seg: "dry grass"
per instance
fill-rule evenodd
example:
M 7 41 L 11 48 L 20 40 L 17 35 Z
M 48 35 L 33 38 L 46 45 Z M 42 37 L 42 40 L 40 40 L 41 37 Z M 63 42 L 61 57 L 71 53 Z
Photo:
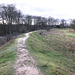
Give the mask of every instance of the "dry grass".
M 28 48 L 33 55 L 34 57 L 37 61 L 37 65 L 40 69 L 45 75 L 75 75 L 75 35 L 74 33 L 70 33 L 69 30 L 63 29 L 51 29 L 53 30 L 46 32 L 48 31 L 42 30 L 42 31 L 44 34 L 45 35 L 41 35 L 39 34 L 41 31 L 35 32 L 34 33 L 30 35 L 30 37 L 27 41 Z

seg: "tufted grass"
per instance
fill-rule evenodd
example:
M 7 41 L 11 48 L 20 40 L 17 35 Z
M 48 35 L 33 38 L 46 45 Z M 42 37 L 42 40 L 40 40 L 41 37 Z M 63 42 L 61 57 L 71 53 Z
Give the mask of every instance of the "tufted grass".
M 48 31 L 43 30 L 35 32 L 29 35 L 31 36 L 27 39 L 26 44 L 27 42 L 27 46 L 29 50 L 33 56 L 34 58 L 37 62 L 37 66 L 44 74 L 45 75 L 75 75 L 75 46 L 74 48 L 75 44 L 74 46 L 75 42 L 74 44 L 75 40 L 75 34 L 71 33 L 70 33 L 68 29 L 67 30 L 65 29 L 51 29 L 53 30 L 46 32 Z M 45 33 L 42 35 L 38 34 L 41 32 Z M 72 37 L 68 35 L 73 35 Z M 73 47 L 70 46 L 72 45 Z M 73 46 L 72 44 L 73 42 Z

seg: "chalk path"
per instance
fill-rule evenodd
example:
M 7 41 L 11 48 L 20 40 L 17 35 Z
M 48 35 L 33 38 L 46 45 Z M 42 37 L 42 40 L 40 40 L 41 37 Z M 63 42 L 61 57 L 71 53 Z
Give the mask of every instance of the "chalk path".
M 17 57 L 15 63 L 15 68 L 14 66 L 15 70 L 15 75 L 44 75 L 42 74 L 41 74 L 40 70 L 36 67 L 35 61 L 29 52 L 26 47 L 26 39 L 30 36 L 28 35 L 33 32 L 31 32 L 29 33 L 26 33 L 26 37 L 20 38 L 18 39 L 17 50 Z

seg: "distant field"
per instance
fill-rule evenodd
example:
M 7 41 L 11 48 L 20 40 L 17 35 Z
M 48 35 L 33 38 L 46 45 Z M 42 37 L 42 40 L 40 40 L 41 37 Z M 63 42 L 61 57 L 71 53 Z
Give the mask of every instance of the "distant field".
M 43 75 L 75 75 L 75 34 L 71 32 L 68 32 L 71 30 L 67 29 L 53 29 L 49 31 L 47 31 L 43 30 L 35 32 L 29 35 L 31 36 L 27 39 L 26 43 L 27 41 L 27 46 L 29 50 L 35 59 L 36 59 L 37 63 L 37 67 L 41 69 L 40 70 L 45 74 Z M 39 34 L 42 33 L 41 35 Z

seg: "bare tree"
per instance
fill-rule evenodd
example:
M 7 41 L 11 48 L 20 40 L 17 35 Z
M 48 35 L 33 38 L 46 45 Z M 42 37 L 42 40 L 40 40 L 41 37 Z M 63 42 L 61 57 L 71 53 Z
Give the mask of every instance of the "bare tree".
M 49 17 L 47 21 L 49 22 L 47 22 L 49 26 L 50 25 L 55 25 L 55 19 L 51 17 Z
M 0 16 L 2 19 L 2 23 L 4 24 L 5 17 L 6 13 L 5 15 L 6 7 L 3 3 L 1 6 L 0 4 Z
M 59 19 L 54 19 L 54 25 L 59 25 Z
M 2 10 L 1 14 L 0 14 L 4 25 L 4 21 L 5 19 L 6 23 L 12 25 L 12 23 L 15 23 L 20 24 L 22 16 L 22 14 L 20 10 L 17 10 L 14 4 L 11 4 L 7 5 L 1 5 Z
M 61 24 L 60 25 L 63 29 L 64 25 L 65 27 L 66 21 L 65 19 L 61 19 Z
M 28 25 L 32 25 L 32 16 L 31 15 L 27 15 L 26 18 L 26 24 Z
M 33 20 L 33 24 L 36 25 L 37 23 L 37 16 L 33 16 L 32 18 Z
M 36 25 L 41 25 L 41 16 L 37 16 L 36 19 Z
M 7 15 L 8 23 L 11 24 L 12 24 L 14 16 L 14 12 L 16 11 L 15 5 L 11 4 L 9 5 L 7 5 Z
M 5 20 L 4 12 L 3 10 L 1 13 L 2 22 L 4 25 L 4 18 Z
M 35 16 L 34 20 L 34 24 L 37 25 L 47 25 L 47 18 L 39 16 Z
M 47 25 L 47 18 L 43 17 L 41 17 L 41 23 L 43 26 Z
M 17 19 L 17 23 L 20 24 L 22 21 L 22 14 L 20 10 L 16 12 L 18 13 L 16 14 L 17 16 L 16 15 Z
M 71 21 L 71 27 L 75 32 L 75 19 Z

